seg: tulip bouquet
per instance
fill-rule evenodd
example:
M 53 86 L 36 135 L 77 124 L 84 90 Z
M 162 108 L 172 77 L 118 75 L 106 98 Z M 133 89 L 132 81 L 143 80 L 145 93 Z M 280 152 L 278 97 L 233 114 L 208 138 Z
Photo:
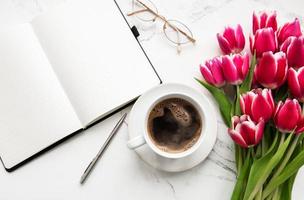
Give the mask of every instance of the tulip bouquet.
M 237 172 L 237 181 L 231 199 L 236 200 L 248 200 L 279 199 L 286 200 L 291 199 L 292 187 L 298 170 L 304 163 L 304 108 L 304 38 L 302 34 L 299 19 L 286 23 L 278 28 L 276 12 L 262 12 L 257 14 L 253 12 L 253 28 L 249 38 L 250 44 L 250 52 L 244 51 L 245 39 L 241 25 L 226 28 L 223 32 L 217 34 L 218 43 L 223 55 L 213 58 L 200 65 L 200 70 L 204 80 L 196 80 L 212 93 L 219 106 L 220 111 L 224 121 L 228 127 L 228 132 L 235 144 L 235 156 Z

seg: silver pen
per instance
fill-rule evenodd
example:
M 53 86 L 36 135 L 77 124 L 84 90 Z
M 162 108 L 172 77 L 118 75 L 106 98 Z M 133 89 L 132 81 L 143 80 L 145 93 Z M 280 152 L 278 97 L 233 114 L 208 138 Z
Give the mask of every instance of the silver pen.
M 94 158 L 90 163 L 86 169 L 81 177 L 80 182 L 80 184 L 83 184 L 93 169 L 99 159 L 103 154 L 107 148 L 113 137 L 116 133 L 118 131 L 127 115 L 127 113 L 125 113 L 120 119 L 113 129 L 112 131 L 103 145 L 97 154 Z

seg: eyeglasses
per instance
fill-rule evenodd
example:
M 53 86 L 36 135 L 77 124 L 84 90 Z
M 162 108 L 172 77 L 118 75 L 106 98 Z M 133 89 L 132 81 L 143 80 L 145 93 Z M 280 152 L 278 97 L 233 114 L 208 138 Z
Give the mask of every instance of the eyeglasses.
M 163 16 L 158 14 L 158 10 L 154 4 L 151 1 L 147 0 L 132 0 L 132 12 L 128 13 L 127 16 L 136 16 L 139 20 L 147 22 L 155 22 L 157 18 L 158 19 L 162 20 L 164 23 L 162 28 L 165 35 L 168 40 L 174 44 L 177 48 L 177 52 L 180 53 L 181 51 L 181 45 L 185 45 L 186 44 L 191 43 L 195 44 L 195 40 L 191 31 L 186 25 L 181 22 L 177 20 L 169 20 L 167 19 Z

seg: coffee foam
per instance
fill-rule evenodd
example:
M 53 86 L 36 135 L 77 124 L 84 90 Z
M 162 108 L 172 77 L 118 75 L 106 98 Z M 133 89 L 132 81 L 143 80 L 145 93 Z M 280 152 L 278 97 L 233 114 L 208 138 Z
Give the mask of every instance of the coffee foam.
M 149 135 L 155 145 L 162 151 L 176 153 L 185 151 L 193 146 L 197 141 L 200 136 L 202 127 L 201 118 L 198 112 L 192 104 L 185 100 L 178 98 L 171 98 L 163 101 L 157 104 L 152 110 L 149 115 L 148 122 L 148 129 Z

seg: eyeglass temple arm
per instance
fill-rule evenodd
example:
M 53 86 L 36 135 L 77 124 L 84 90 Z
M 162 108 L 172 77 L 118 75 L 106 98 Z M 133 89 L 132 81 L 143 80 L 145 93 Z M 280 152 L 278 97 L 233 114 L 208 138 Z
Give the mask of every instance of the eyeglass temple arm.
M 127 13 L 127 16 L 131 16 L 136 14 L 148 11 L 147 9 L 141 9 L 143 10 L 132 11 L 134 12 Z
M 148 11 L 152 13 L 152 14 L 166 22 L 167 22 L 167 23 L 169 26 L 177 31 L 178 31 L 188 38 L 192 43 L 194 43 L 197 41 L 192 37 L 190 36 L 186 33 L 177 27 L 169 23 L 166 18 L 160 15 L 151 9 L 145 4 L 139 0 L 135 0 L 139 3 L 144 7 L 146 8 L 146 11 Z

